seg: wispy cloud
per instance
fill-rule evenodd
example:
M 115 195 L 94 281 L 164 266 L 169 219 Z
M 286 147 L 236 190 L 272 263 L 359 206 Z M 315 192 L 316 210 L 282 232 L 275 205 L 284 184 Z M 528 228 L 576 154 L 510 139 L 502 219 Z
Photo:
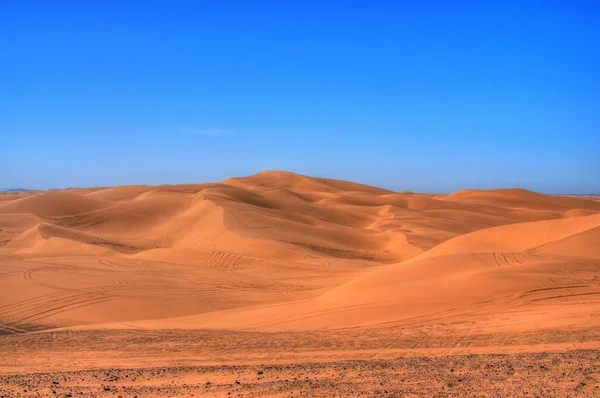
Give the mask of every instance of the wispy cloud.
M 222 129 L 213 128 L 201 129 L 196 128 L 188 126 L 182 126 L 180 129 L 182 133 L 190 135 L 203 136 L 222 136 L 228 133 L 228 132 Z

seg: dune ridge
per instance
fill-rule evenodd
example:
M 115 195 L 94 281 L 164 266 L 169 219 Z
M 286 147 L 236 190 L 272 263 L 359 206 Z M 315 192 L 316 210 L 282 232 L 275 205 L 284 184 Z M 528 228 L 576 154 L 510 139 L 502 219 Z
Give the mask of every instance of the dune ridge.
M 0 312 L 3 331 L 98 325 L 124 321 L 153 328 L 207 328 L 267 331 L 357 327 L 402 323 L 417 317 L 433 320 L 438 313 L 461 313 L 484 302 L 497 314 L 525 305 L 517 297 L 537 289 L 561 290 L 564 286 L 577 285 L 584 298 L 592 297 L 598 288 L 600 202 L 582 198 L 549 196 L 521 189 L 469 190 L 446 195 L 397 192 L 345 181 L 309 177 L 287 172 L 267 171 L 248 177 L 232 178 L 220 183 L 78 189 L 32 193 L 0 201 L 0 260 L 10 269 L 0 283 L 19 282 L 19 294 L 3 296 L 0 305 L 15 306 L 32 301 L 24 313 Z M 88 304 L 60 299 L 60 291 L 74 288 L 60 277 L 66 272 L 85 286 L 77 292 L 93 291 L 108 299 Z M 109 286 L 98 286 L 97 274 L 108 274 L 116 273 Z M 43 303 L 44 294 L 57 295 L 56 305 Z M 162 287 L 157 277 L 163 273 L 174 280 Z M 111 317 L 110 307 L 119 304 L 120 313 Z M 165 311 L 176 299 L 178 311 Z

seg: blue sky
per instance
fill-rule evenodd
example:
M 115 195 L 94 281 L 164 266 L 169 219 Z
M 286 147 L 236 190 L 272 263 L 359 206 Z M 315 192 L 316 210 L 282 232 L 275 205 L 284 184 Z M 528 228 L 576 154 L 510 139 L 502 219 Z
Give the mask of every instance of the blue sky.
M 45 188 L 217 181 L 269 169 L 287 170 L 312 175 L 353 180 L 394 189 L 443 192 L 464 188 L 522 187 L 550 193 L 600 193 L 600 1 L 327 2 L 208 2 L 49 2 L 5 1 L 0 4 L 0 187 Z

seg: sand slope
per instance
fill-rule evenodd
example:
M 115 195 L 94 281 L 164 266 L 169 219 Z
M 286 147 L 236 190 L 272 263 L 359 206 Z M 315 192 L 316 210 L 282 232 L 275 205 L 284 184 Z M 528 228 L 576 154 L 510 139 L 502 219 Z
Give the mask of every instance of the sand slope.
M 410 322 L 415 320 L 430 321 L 453 314 L 460 317 L 476 315 L 480 311 L 502 313 L 536 304 L 539 314 L 548 310 L 538 305 L 546 301 L 554 308 L 553 316 L 545 316 L 545 326 L 562 321 L 568 314 L 559 306 L 582 299 L 581 310 L 591 314 L 599 309 L 600 302 L 594 298 L 600 294 L 600 252 L 597 245 L 600 240 L 600 215 L 584 217 L 514 224 L 487 229 L 463 235 L 445 242 L 427 252 L 401 263 L 380 267 L 362 274 L 312 300 L 292 304 L 243 309 L 163 321 L 171 327 L 180 327 L 257 330 L 302 330 L 349 327 Z M 585 322 L 589 320 L 576 313 L 574 322 Z M 160 328 L 161 321 L 144 325 Z M 535 314 L 527 314 L 535 322 L 539 322 Z
M 562 196 L 550 196 L 541 194 L 523 189 L 499 189 L 495 190 L 462 190 L 449 195 L 440 199 L 450 201 L 467 203 L 491 205 L 508 208 L 543 209 L 577 209 L 600 210 L 600 202 L 592 201 L 582 198 Z
M 592 299 L 598 288 L 597 278 L 600 202 L 581 198 L 548 196 L 524 190 L 460 191 L 448 196 L 389 191 L 356 183 L 271 171 L 213 184 L 138 186 L 54 191 L 4 197 L 0 204 L 0 288 L 9 293 L 0 298 L 0 325 L 4 333 L 115 322 L 111 327 L 129 327 L 119 321 L 152 328 L 221 328 L 261 330 L 300 330 L 402 324 L 418 318 L 432 323 L 441 313 L 463 317 L 476 316 L 484 306 L 489 313 L 498 314 L 545 300 L 546 293 L 568 289 L 565 300 Z M 558 311 L 549 323 L 565 318 Z
M 0 396 L 186 396 L 201 394 L 212 396 L 330 396 L 334 395 L 433 396 L 597 396 L 600 377 L 594 368 L 600 345 L 600 202 L 593 197 L 550 196 L 520 189 L 458 192 L 448 195 L 395 192 L 350 182 L 271 171 L 218 183 L 151 186 L 127 186 L 0 194 Z

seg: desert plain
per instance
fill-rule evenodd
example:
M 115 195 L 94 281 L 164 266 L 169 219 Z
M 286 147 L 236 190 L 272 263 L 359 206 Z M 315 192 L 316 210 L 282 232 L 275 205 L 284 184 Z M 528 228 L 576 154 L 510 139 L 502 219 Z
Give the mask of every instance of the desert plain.
M 596 196 L 546 195 L 522 189 L 462 190 L 448 194 L 397 192 L 361 184 L 276 171 L 214 183 L 191 185 L 132 186 L 0 193 L 0 396 L 9 397 L 280 396 L 532 396 L 600 396 L 600 202 Z

